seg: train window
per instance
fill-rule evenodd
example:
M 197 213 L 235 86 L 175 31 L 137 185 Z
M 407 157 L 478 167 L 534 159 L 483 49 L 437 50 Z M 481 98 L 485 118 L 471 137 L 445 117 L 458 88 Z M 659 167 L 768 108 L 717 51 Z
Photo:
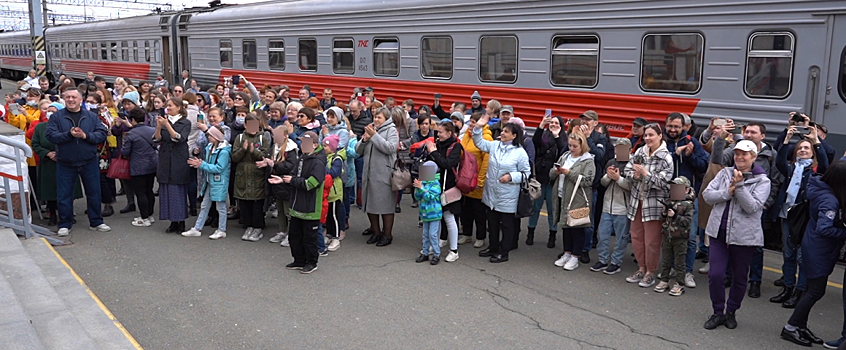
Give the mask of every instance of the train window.
M 577 36 L 562 36 L 553 38 L 551 80 L 553 85 L 562 86 L 593 87 L 597 86 L 599 57 L 599 37 L 595 35 L 579 35 Z
M 62 43 L 61 46 L 61 54 L 60 54 L 62 58 L 67 58 L 67 45 L 66 43 Z
M 273 70 L 285 70 L 285 53 L 284 40 L 269 40 L 268 49 L 269 68 Z
M 333 72 L 337 74 L 352 74 L 355 72 L 354 49 L 354 43 L 352 39 L 333 39 Z
M 232 40 L 219 40 L 219 56 L 220 66 L 229 68 L 233 67 L 232 50 Z
M 846 101 L 846 46 L 844 48 L 841 55 L 840 70 L 838 88 L 840 97 L 844 101 Z
M 299 39 L 298 45 L 299 69 L 302 71 L 317 71 L 318 62 L 317 55 L 317 43 L 316 39 Z
M 255 40 L 242 40 L 242 58 L 243 68 L 248 69 L 253 69 L 257 68 L 257 48 Z
M 421 50 L 421 74 L 424 78 L 451 79 L 453 72 L 453 42 L 451 37 L 426 37 L 422 39 Z
M 398 76 L 399 70 L 399 41 L 395 38 L 385 38 L 381 39 L 374 39 L 373 52 L 373 71 L 374 75 L 383 76 Z
M 117 42 L 110 42 L 110 54 L 111 52 L 110 59 L 112 61 L 118 61 L 118 47 Z
M 133 60 L 134 62 L 138 62 L 139 60 L 138 47 L 138 43 L 137 41 L 133 41 L 133 50 L 132 48 L 133 56 Z
M 82 57 L 82 43 L 77 42 L 77 43 L 74 44 L 74 58 L 77 59 L 81 59 Z
M 127 41 L 122 41 L 121 44 L 121 60 L 125 62 L 129 62 L 129 46 Z
M 517 52 L 518 48 L 517 38 L 513 36 L 483 36 L 481 39 L 479 53 L 479 79 L 484 82 L 505 83 L 512 83 L 516 82 L 517 76 Z
M 150 45 L 148 40 L 145 40 L 144 43 L 144 53 L 145 61 L 149 63 L 151 61 L 150 50 Z
M 154 55 L 155 63 L 160 63 L 161 61 L 161 52 L 160 41 L 156 40 L 153 40 L 154 51 Z
M 701 84 L 701 80 L 704 39 L 702 35 L 697 33 L 687 33 L 683 34 L 648 34 L 643 37 L 641 80 L 641 88 L 645 90 L 671 92 L 694 93 L 699 91 Z
M 750 36 L 748 45 L 746 75 L 745 80 L 745 93 L 750 97 L 773 98 L 784 98 L 790 94 L 794 51 L 794 38 L 792 33 L 786 32 L 757 32 Z

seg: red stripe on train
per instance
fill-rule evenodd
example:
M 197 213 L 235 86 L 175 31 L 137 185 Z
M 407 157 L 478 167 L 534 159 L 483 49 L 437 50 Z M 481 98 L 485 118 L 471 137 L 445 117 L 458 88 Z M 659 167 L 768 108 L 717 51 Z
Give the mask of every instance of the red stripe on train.
M 34 61 L 34 59 L 27 57 L 0 56 L 0 64 L 9 65 L 23 66 L 27 67 L 31 67 Z
M 608 126 L 612 136 L 623 137 L 628 133 L 634 117 L 643 117 L 649 120 L 664 120 L 669 113 L 674 112 L 692 113 L 699 102 L 697 98 L 620 94 L 584 91 L 506 87 L 460 84 L 432 81 L 413 81 L 401 80 L 272 72 L 247 71 L 223 69 L 218 82 L 223 82 L 223 77 L 242 74 L 259 88 L 265 84 L 278 85 L 288 85 L 291 89 L 291 95 L 295 97 L 302 86 L 306 84 L 310 85 L 313 92 L 320 96 L 324 88 L 331 87 L 337 100 L 344 101 L 352 92 L 355 87 L 372 86 L 376 93 L 376 98 L 382 101 L 389 96 L 395 98 L 399 106 L 405 99 L 413 99 L 416 107 L 433 104 L 435 92 L 442 94 L 441 101 L 447 111 L 452 102 L 460 101 L 469 104 L 471 94 L 478 90 L 484 101 L 495 99 L 504 105 L 512 105 L 515 110 L 515 116 L 520 117 L 530 126 L 537 126 L 545 110 L 549 108 L 553 110 L 553 115 L 562 116 L 566 119 L 575 118 L 587 109 L 595 110 L 600 116 L 600 121 Z
M 149 79 L 150 69 L 150 64 L 140 63 L 111 62 L 99 61 L 62 60 L 60 60 L 56 62 L 63 67 L 63 72 L 74 73 L 78 73 L 84 76 L 89 71 L 95 72 L 98 76 L 120 77 L 129 78 L 135 80 L 144 80 Z M 137 84 L 137 82 L 132 83 Z

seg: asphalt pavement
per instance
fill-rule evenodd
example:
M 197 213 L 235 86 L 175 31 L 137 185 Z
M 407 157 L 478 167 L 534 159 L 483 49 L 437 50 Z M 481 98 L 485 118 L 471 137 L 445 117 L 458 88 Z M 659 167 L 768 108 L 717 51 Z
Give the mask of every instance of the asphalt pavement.
M 230 221 L 228 238 L 214 242 L 206 237 L 214 231 L 208 226 L 199 239 L 163 233 L 169 223 L 157 221 L 151 228 L 136 228 L 129 224 L 137 212 L 105 218 L 113 232 L 99 233 L 86 230 L 85 200 L 75 201 L 78 223 L 69 235 L 73 244 L 56 249 L 145 349 L 433 349 L 790 349 L 795 347 L 777 336 L 792 312 L 766 300 L 779 292 L 772 282 L 780 276 L 781 254 L 767 251 L 761 299 L 745 298 L 743 306 L 737 313 L 739 328 L 708 331 L 701 327 L 712 312 L 705 275 L 695 274 L 699 285 L 677 298 L 624 282 L 625 277 L 637 268 L 627 252 L 620 274 L 610 276 L 590 271 L 586 264 L 571 273 L 552 265 L 561 249 L 560 236 L 556 249 L 546 248 L 547 221 L 541 217 L 535 246 L 525 246 L 525 219 L 519 249 L 511 253 L 509 263 L 491 264 L 470 244 L 459 246 L 460 260 L 435 266 L 414 263 L 421 247 L 421 229 L 417 229 L 416 209 L 410 208 L 410 196 L 404 196 L 403 213 L 397 215 L 393 244 L 384 248 L 365 244 L 361 233 L 368 225 L 365 214 L 353 207 L 349 231 L 340 250 L 320 259 L 319 270 L 309 276 L 283 269 L 292 260 L 289 249 L 267 242 L 274 232 L 275 219 L 269 219 L 263 242 L 241 242 L 242 227 Z M 839 337 L 844 318 L 841 298 L 843 267 L 836 268 L 826 295 L 812 311 L 808 326 L 827 341 Z M 122 209 L 126 199 L 120 196 L 114 210 Z

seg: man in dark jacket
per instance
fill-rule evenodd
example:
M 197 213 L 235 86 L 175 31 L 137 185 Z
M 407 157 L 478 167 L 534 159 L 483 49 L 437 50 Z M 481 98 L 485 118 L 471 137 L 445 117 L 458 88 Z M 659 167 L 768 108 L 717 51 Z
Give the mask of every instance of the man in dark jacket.
M 326 173 L 326 154 L 319 141 L 319 137 L 313 132 L 309 131 L 300 137 L 302 154 L 294 176 L 289 175 L 275 178 L 272 183 L 281 181 L 292 185 L 294 191 L 291 197 L 291 219 L 289 225 L 289 241 L 294 262 L 285 266 L 288 270 L 300 270 L 304 274 L 309 274 L 316 270 L 319 256 L 318 251 L 318 227 L 322 212 L 323 192 L 323 184 Z
M 105 142 L 107 135 L 107 129 L 94 113 L 81 108 L 82 98 L 81 92 L 76 89 L 67 89 L 63 96 L 67 107 L 54 113 L 48 121 L 46 133 L 46 139 L 56 145 L 57 179 L 57 207 L 59 216 L 58 231 L 59 236 L 67 236 L 73 224 L 73 196 L 74 186 L 77 178 L 81 178 L 86 196 L 89 221 L 89 228 L 94 231 L 107 232 L 111 230 L 103 221 L 101 213 L 101 202 L 99 156 L 97 145 Z
M 349 112 L 347 116 L 348 119 L 351 124 L 351 129 L 355 134 L 357 139 L 361 139 L 366 126 L 372 124 L 372 118 L 365 112 L 363 104 L 357 100 L 352 100 L 349 105 Z M 361 207 L 361 193 L 362 171 L 364 165 L 364 158 L 360 156 L 354 160 L 356 172 L 356 203 L 359 208 Z
M 485 113 L 485 108 L 482 104 L 482 100 L 481 96 L 478 91 L 474 91 L 474 92 L 471 96 L 471 107 L 468 113 L 465 113 L 472 115 L 472 114 L 477 112 L 481 113 Z
M 645 144 L 645 142 L 643 138 L 644 128 L 649 122 L 644 118 L 640 117 L 636 117 L 633 121 L 632 130 L 629 136 L 629 139 L 631 143 L 631 153 L 634 154 L 634 152 Z

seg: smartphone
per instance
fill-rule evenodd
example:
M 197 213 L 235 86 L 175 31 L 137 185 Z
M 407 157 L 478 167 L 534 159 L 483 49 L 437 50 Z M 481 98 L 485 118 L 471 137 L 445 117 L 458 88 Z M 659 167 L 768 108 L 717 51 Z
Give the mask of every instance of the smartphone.
M 240 82 L 240 76 L 236 75 L 233 75 L 231 79 L 234 86 L 238 86 Z
M 442 97 L 443 96 L 439 93 L 435 93 L 437 94 L 434 94 L 434 98 L 437 99 L 441 99 Z
M 796 134 L 801 135 L 808 135 L 810 132 L 810 128 L 806 126 L 796 126 Z
M 735 128 L 730 130 L 730 133 L 733 134 L 741 134 L 743 129 L 743 126 L 739 125 L 735 125 Z
M 563 165 L 559 163 L 555 162 L 557 163 L 554 163 L 554 167 L 556 168 L 560 168 L 564 166 Z
M 546 109 L 545 112 L 545 114 L 543 115 L 547 116 L 551 116 L 552 112 L 552 110 L 550 109 Z
M 17 103 L 13 103 L 9 105 L 10 110 L 13 115 L 17 115 L 21 114 L 20 108 L 18 104 Z
M 722 118 L 714 120 L 714 126 L 723 126 L 727 124 L 727 120 Z

